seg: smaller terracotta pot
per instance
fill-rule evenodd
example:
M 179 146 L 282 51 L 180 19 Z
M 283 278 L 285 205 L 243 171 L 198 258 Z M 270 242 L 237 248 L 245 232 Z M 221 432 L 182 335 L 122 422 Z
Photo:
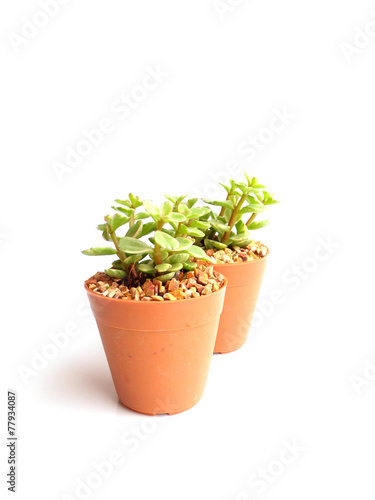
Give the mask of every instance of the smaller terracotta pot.
M 138 412 L 152 415 L 165 413 L 174 414 L 187 410 L 196 404 L 202 397 L 205 387 L 212 357 L 220 315 L 222 311 L 227 282 L 225 286 L 215 293 L 197 298 L 185 300 L 158 302 L 126 301 L 104 297 L 91 291 L 86 287 L 91 307 L 96 320 L 118 397 L 123 404 Z
M 218 332 L 214 349 L 214 353 L 226 353 L 234 351 L 238 349 L 246 342 L 256 306 L 268 258 L 269 250 L 266 256 L 258 260 L 241 263 L 219 264 L 214 264 L 214 269 L 225 276 L 228 282 L 223 311 L 220 320 Z

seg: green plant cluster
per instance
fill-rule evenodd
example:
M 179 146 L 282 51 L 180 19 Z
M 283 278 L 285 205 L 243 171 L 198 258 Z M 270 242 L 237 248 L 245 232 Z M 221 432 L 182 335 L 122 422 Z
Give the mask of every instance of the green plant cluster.
M 187 195 L 178 197 L 166 195 L 166 201 L 159 207 L 148 200 L 141 201 L 138 197 L 130 193 L 127 200 L 115 200 L 114 215 L 107 215 L 98 227 L 106 241 L 110 242 L 111 246 L 90 248 L 82 253 L 89 256 L 108 255 L 116 255 L 117 259 L 112 263 L 112 267 L 104 271 L 113 278 L 124 278 L 132 272 L 136 275 L 143 273 L 151 278 L 155 277 L 164 282 L 174 277 L 175 273 L 181 270 L 186 271 L 194 269 L 197 265 L 194 259 L 210 261 L 204 250 L 213 248 L 221 249 L 235 245 L 244 247 L 253 240 L 250 235 L 250 231 L 267 226 L 268 221 L 254 222 L 255 217 L 270 205 L 278 203 L 255 178 L 250 179 L 246 174 L 246 183 L 231 180 L 229 186 L 222 185 L 228 194 L 224 201 L 203 200 L 208 206 L 196 206 L 198 198 L 185 200 Z M 220 207 L 220 212 L 216 213 L 212 207 Z M 119 229 L 123 235 L 119 236 Z

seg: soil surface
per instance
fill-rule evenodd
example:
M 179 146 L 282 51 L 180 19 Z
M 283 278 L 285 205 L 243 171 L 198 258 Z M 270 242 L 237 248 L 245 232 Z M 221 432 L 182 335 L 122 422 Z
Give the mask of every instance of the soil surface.
M 152 279 L 148 278 L 146 274 L 135 275 L 121 279 L 112 278 L 105 273 L 99 272 L 85 282 L 86 286 L 95 293 L 114 299 L 144 301 L 171 301 L 195 298 L 213 293 L 221 289 L 224 285 L 224 277 L 219 273 L 213 270 L 213 266 L 207 266 L 206 262 L 205 265 L 198 265 L 195 269 L 184 274 L 183 272 L 177 272 L 174 278 L 164 283 L 156 278 Z
M 268 252 L 268 248 L 260 242 L 252 242 L 252 243 L 242 248 L 235 246 L 231 248 L 226 248 L 222 250 L 218 250 L 212 249 L 206 250 L 206 254 L 211 258 L 211 263 L 214 264 L 239 263 L 256 260 L 262 259 L 266 256 Z M 203 261 L 197 261 L 200 263 Z

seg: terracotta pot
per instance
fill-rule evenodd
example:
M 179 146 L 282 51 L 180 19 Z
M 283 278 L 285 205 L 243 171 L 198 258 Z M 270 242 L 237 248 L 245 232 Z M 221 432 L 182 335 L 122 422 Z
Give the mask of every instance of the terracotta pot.
M 194 406 L 202 397 L 205 387 L 212 357 L 220 315 L 222 311 L 227 282 L 218 292 L 195 299 L 159 302 L 126 301 L 104 297 L 91 291 L 86 287 L 91 307 L 96 320 L 118 397 L 123 404 L 138 412 L 152 415 L 164 413 L 173 414 L 184 411 Z
M 269 249 L 267 255 L 261 259 L 242 263 L 220 264 L 215 264 L 214 269 L 226 277 L 228 282 L 223 311 L 220 320 L 218 332 L 214 350 L 214 353 L 226 353 L 234 351 L 238 349 L 246 342 L 255 310 L 269 254 Z

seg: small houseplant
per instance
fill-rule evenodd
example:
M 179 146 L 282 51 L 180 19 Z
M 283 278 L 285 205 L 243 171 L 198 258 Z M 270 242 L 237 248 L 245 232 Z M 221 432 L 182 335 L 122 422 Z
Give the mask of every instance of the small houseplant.
M 130 194 L 128 200 L 116 200 L 115 214 L 106 216 L 103 223 L 97 227 L 108 244 L 104 247 L 94 247 L 82 252 L 88 256 L 111 255 L 117 257 L 105 271 L 97 273 L 84 283 L 101 337 L 117 393 L 121 402 L 129 408 L 145 414 L 178 413 L 192 407 L 201 399 L 206 383 L 226 288 L 226 280 L 210 266 L 199 265 L 193 259 L 207 263 L 210 259 L 201 247 L 195 245 L 195 238 L 191 235 L 200 218 L 209 215 L 208 207 L 194 208 L 195 200 L 188 200 L 186 204 L 182 204 L 183 197 L 171 197 L 159 207 Z M 200 227 L 208 228 L 210 224 L 204 223 Z M 143 241 L 148 235 L 150 243 Z
M 251 178 L 245 174 L 246 182 L 238 182 L 231 180 L 228 186 L 221 184 L 225 190 L 227 195 L 225 200 L 202 200 L 213 207 L 219 207 L 219 214 L 212 210 L 209 222 L 210 226 L 206 231 L 201 243 L 216 270 L 228 279 L 228 284 L 223 312 L 220 321 L 214 352 L 219 353 L 231 352 L 241 347 L 246 341 L 255 309 L 269 253 L 269 249 L 263 244 L 253 239 L 253 231 L 264 227 L 268 224 L 268 220 L 255 220 L 259 214 L 263 212 L 271 205 L 278 203 L 262 184 L 255 178 Z

